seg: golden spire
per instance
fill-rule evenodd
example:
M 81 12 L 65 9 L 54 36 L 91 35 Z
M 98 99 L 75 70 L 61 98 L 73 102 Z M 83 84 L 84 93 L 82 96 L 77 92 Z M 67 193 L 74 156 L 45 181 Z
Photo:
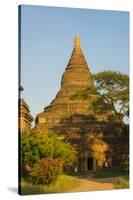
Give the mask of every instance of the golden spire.
M 82 68 L 80 67 L 84 68 L 88 68 L 87 62 L 86 61 L 84 55 L 80 46 L 80 39 L 79 35 L 76 34 L 75 37 L 74 43 L 74 47 L 69 61 L 67 67 L 67 69 L 72 68 Z
M 74 47 L 76 48 L 80 48 L 80 39 L 79 35 L 76 34 L 75 37 L 75 43 Z

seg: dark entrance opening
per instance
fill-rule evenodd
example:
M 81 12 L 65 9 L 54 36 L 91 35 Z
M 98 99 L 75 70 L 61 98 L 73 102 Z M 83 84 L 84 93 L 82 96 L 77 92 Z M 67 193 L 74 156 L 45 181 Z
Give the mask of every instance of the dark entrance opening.
M 93 170 L 93 158 L 88 158 L 87 161 L 88 170 Z

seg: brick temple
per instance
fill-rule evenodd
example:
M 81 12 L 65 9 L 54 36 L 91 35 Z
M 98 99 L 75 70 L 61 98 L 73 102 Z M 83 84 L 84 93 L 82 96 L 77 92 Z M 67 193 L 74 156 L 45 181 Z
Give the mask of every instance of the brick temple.
M 92 87 L 94 83 L 93 82 L 91 73 L 81 47 L 80 43 L 80 39 L 78 35 L 76 35 L 72 52 L 70 59 L 66 68 L 62 76 L 61 83 L 61 87 L 55 98 L 53 100 L 47 107 L 45 107 L 43 112 L 39 113 L 36 117 L 35 124 L 36 122 L 35 128 L 42 133 L 45 134 L 50 130 L 54 131 L 60 135 L 60 136 L 69 133 L 76 138 L 73 141 L 73 143 L 76 147 L 78 151 L 77 161 L 76 165 L 77 165 L 78 170 L 86 172 L 89 170 L 97 170 L 98 166 L 96 158 L 92 156 L 89 147 L 88 143 L 86 140 L 85 133 L 89 133 L 93 135 L 97 134 L 101 132 L 110 132 L 109 136 L 105 137 L 107 142 L 114 144 L 114 130 L 112 125 L 107 125 L 108 120 L 111 120 L 111 114 L 109 113 L 107 114 L 101 113 L 97 116 L 91 107 L 91 102 L 96 96 L 96 94 L 91 94 L 89 99 L 71 99 L 71 96 L 75 94 L 77 91 Z M 116 150 L 118 143 L 120 140 L 119 138 L 115 138 Z M 112 158 L 109 155 L 108 158 L 111 166 L 112 162 Z M 120 154 L 119 150 L 117 153 Z
M 71 97 L 73 95 L 78 91 L 83 89 L 90 88 L 94 85 L 89 68 L 80 45 L 80 40 L 79 36 L 76 36 L 75 39 L 73 51 L 67 66 L 62 76 L 61 83 L 61 88 L 59 92 L 57 94 L 54 100 L 46 107 L 45 107 L 43 112 L 38 114 L 36 117 L 36 127 L 41 130 L 46 131 L 52 129 L 56 129 L 58 133 L 59 132 L 65 131 L 65 124 L 70 125 L 69 121 L 72 121 L 72 118 L 76 118 L 75 121 L 81 121 L 82 116 L 83 114 L 85 119 L 88 114 L 93 114 L 93 110 L 88 110 L 89 104 L 90 103 L 91 103 L 91 99 L 94 98 L 95 94 L 91 96 L 90 102 L 88 100 L 76 99 L 72 100 Z M 69 127 L 66 127 L 66 132 L 68 128 Z
M 20 98 L 19 101 L 19 114 L 18 112 L 19 122 L 18 120 L 19 124 L 19 133 L 29 132 L 27 131 L 31 130 L 31 123 L 32 123 L 34 119 L 30 113 L 30 110 L 28 105 L 25 100 Z

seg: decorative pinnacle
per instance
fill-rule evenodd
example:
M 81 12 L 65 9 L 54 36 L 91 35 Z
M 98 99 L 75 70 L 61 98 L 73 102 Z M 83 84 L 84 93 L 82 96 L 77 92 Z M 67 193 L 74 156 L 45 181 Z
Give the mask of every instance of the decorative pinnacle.
M 79 35 L 76 34 L 75 39 L 75 48 L 80 48 L 80 39 Z

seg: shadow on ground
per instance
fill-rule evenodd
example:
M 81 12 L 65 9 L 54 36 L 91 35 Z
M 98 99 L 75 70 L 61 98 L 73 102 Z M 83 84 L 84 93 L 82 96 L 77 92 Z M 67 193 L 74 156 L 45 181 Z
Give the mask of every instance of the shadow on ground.
M 17 193 L 18 195 L 18 188 L 16 187 L 8 187 L 8 190 L 14 193 Z

